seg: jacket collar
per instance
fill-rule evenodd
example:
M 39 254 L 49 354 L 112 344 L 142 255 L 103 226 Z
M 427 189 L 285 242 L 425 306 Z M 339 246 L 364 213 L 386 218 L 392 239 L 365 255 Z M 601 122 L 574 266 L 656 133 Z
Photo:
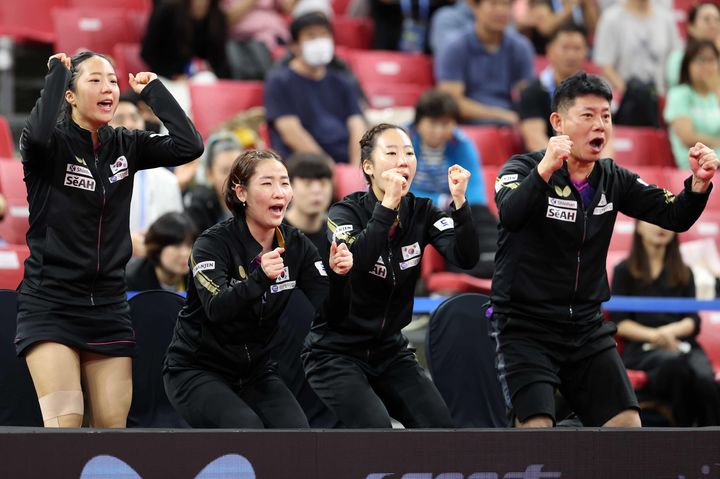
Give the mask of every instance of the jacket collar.
M 76 123 L 71 118 L 67 120 L 69 127 L 73 133 L 75 135 L 80 138 L 92 148 L 92 139 L 90 131 L 83 128 Z M 110 139 L 113 138 L 114 128 L 106 124 L 98 129 L 98 136 L 101 145 L 108 144 Z
M 410 220 L 411 212 L 414 202 L 415 197 L 412 193 L 408 192 L 405 196 L 401 198 L 399 209 L 397 215 L 400 221 L 399 227 L 403 229 L 409 224 Z M 362 201 L 363 208 L 372 216 L 375 206 L 379 201 L 375 195 L 371 187 L 369 187 L 367 193 L 363 196 Z
M 236 224 L 235 230 L 243 247 L 244 255 L 243 260 L 248 266 L 262 251 L 262 247 L 252 235 L 244 218 L 235 217 L 232 221 Z M 274 247 L 286 248 L 285 236 L 280 227 L 275 227 L 275 238 L 273 242 Z

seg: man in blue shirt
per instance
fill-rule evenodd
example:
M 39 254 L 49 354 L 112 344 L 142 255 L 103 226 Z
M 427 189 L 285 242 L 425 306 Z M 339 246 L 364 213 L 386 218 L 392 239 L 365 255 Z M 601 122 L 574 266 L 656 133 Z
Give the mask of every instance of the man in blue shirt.
M 435 55 L 435 74 L 439 88 L 452 94 L 459 103 L 462 118 L 465 123 L 513 125 L 518 124 L 518 116 L 513 107 L 512 92 L 533 77 L 534 63 L 534 52 L 529 40 L 510 27 L 512 0 L 467 0 L 473 3 L 475 15 L 475 28 L 464 32 L 453 39 L 447 46 Z
M 359 166 L 359 141 L 367 126 L 361 113 L 357 88 L 347 74 L 335 69 L 328 69 L 327 65 L 333 59 L 334 49 L 331 27 L 327 18 L 322 13 L 309 13 L 294 19 L 290 28 L 293 41 L 291 48 L 294 57 L 287 66 L 280 67 L 270 72 L 266 80 L 264 96 L 267 118 L 270 128 L 272 146 L 285 158 L 294 153 L 312 153 L 329 155 L 336 163 L 351 163 Z
M 458 0 L 455 4 L 442 7 L 438 9 L 432 17 L 429 35 L 429 45 L 432 52 L 437 53 L 443 50 L 449 42 L 459 34 L 472 28 L 475 22 L 474 12 L 469 0 Z

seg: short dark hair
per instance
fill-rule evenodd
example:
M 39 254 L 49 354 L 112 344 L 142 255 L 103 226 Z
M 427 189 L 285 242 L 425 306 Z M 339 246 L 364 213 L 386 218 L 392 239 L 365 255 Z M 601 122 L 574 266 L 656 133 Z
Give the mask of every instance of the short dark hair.
M 577 97 L 590 95 L 599 96 L 606 99 L 608 102 L 612 102 L 612 91 L 610 86 L 607 81 L 598 76 L 582 72 L 578 72 L 565 80 L 556 88 L 553 100 L 553 111 L 557 112 L 561 110 L 565 110 L 571 107 Z
M 291 39 L 296 44 L 302 31 L 303 30 L 311 26 L 323 26 L 332 34 L 332 28 L 329 20 L 322 12 L 310 12 L 293 19 L 290 26 Z
M 415 113 L 414 124 L 417 125 L 421 119 L 426 118 L 438 119 L 443 118 L 451 118 L 457 122 L 460 122 L 460 112 L 458 104 L 452 96 L 448 93 L 440 90 L 432 89 L 423 93 L 418 100 L 415 107 Z
M 552 31 L 552 32 L 548 38 L 547 43 L 549 44 L 555 41 L 560 34 L 565 33 L 579 33 L 584 39 L 587 44 L 587 30 L 582 26 L 571 21 L 562 24 Z
M 701 9 L 706 6 L 710 6 L 716 9 L 716 10 L 720 10 L 719 6 L 713 3 L 709 2 L 703 2 L 692 5 L 688 11 L 687 20 L 687 24 L 690 25 L 694 23 Z
M 691 39 L 687 44 L 682 60 L 680 69 L 679 84 L 686 84 L 690 85 L 691 81 L 689 69 L 690 63 L 705 49 L 711 49 L 716 58 L 720 61 L 720 52 L 714 42 L 707 40 L 701 40 Z
M 288 175 L 291 181 L 296 178 L 313 179 L 328 179 L 332 180 L 333 176 L 333 172 L 330 166 L 331 159 L 325 155 L 313 153 L 295 153 L 287 159 L 286 165 L 288 171 Z
M 160 257 L 163 249 L 169 246 L 184 244 L 192 245 L 195 240 L 197 233 L 196 227 L 190 217 L 184 213 L 176 212 L 170 212 L 161 216 L 149 227 L 145 237 L 144 243 L 146 248 L 148 260 L 157 267 L 160 263 Z
M 221 131 L 210 136 L 206 142 L 205 155 L 205 169 L 209 171 L 213 166 L 215 157 L 217 154 L 225 151 L 234 150 L 242 151 L 243 147 L 239 140 L 233 133 L 226 131 Z
M 385 131 L 392 129 L 396 129 L 408 134 L 406 130 L 400 126 L 387 123 L 381 123 L 366 131 L 360 141 L 361 155 L 361 169 L 363 163 L 365 160 L 372 161 L 372 154 L 376 145 L 377 137 Z M 367 175 L 363 168 L 363 174 L 367 183 L 371 186 L 371 178 Z
M 225 183 L 224 193 L 225 203 L 229 210 L 237 217 L 244 218 L 245 214 L 245 207 L 237 197 L 234 186 L 239 185 L 247 188 L 249 181 L 254 174 L 259 163 L 266 160 L 275 160 L 285 165 L 281 156 L 274 151 L 270 150 L 246 150 L 240 154 L 233 164 L 229 175 Z

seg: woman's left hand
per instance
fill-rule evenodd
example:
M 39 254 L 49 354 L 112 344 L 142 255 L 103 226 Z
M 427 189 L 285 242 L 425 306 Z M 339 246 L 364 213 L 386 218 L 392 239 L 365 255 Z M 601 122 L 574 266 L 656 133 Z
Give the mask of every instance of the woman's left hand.
M 338 246 L 334 239 L 331 244 L 330 257 L 329 259 L 330 267 L 337 275 L 344 276 L 352 269 L 353 263 L 353 256 L 345 243 L 342 243 Z
M 157 78 L 157 74 L 150 72 L 140 72 L 136 74 L 129 73 L 129 83 L 131 87 L 136 94 L 140 94 L 143 89 L 151 82 Z
M 453 164 L 448 170 L 448 181 L 449 189 L 455 205 L 455 209 L 459 209 L 466 202 L 465 195 L 470 176 L 471 176 L 470 172 L 456 164 Z

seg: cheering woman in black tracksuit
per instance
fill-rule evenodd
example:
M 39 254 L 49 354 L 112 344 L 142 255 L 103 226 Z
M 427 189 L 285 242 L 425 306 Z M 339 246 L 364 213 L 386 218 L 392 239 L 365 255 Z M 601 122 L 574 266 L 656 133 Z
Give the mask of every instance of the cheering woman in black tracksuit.
M 293 290 L 300 288 L 316 308 L 322 308 L 328 296 L 328 274 L 313 243 L 295 228 L 281 222 L 292 195 L 287 169 L 275 152 L 250 150 L 243 153 L 234 163 L 225 190 L 225 202 L 235 216 L 206 230 L 194 244 L 190 264 L 193 280 L 189 285 L 186 305 L 180 313 L 165 362 L 164 373 L 165 386 L 170 402 L 191 426 L 205 428 L 308 428 L 308 422 L 300 406 L 277 372 L 277 368 L 267 349 Z M 352 266 L 352 257 L 346 245 L 332 245 L 330 253 L 330 275 L 345 275 Z
M 99 427 L 124 427 L 132 396 L 131 361 L 135 344 L 126 295 L 124 268 L 131 255 L 129 215 L 133 175 L 140 169 L 183 164 L 197 158 L 203 151 L 202 139 L 190 121 L 154 73 L 142 72 L 129 78 L 131 86 L 167 126 L 170 136 L 161 136 L 122 128 L 114 129 L 108 125 L 118 103 L 119 92 L 114 67 L 104 56 L 84 51 L 71 59 L 63 53 L 50 56 L 44 90 L 32 111 L 21 136 L 20 145 L 30 212 L 27 240 L 31 256 L 26 260 L 24 278 L 19 290 L 16 346 L 18 354 L 25 355 L 38 397 L 44 424 L 49 427 L 80 427 L 84 411 L 83 402 L 87 398 L 91 414 L 91 425 Z M 57 122 L 63 105 L 67 109 L 64 120 Z M 85 398 L 81 386 L 81 376 L 85 387 Z
M 420 264 L 423 248 L 428 244 L 434 245 L 447 260 L 463 268 L 472 268 L 478 260 L 478 241 L 465 195 L 470 173 L 455 164 L 448 170 L 448 181 L 454 204 L 451 216 L 434 207 L 429 199 L 416 197 L 408 192 L 416 169 L 416 161 L 411 141 L 406 132 L 396 125 L 382 124 L 367 131 L 360 143 L 363 171 L 370 185 L 369 191 L 354 193 L 332 207 L 329 213 L 329 236 L 349 246 L 354 258 L 354 265 L 340 300 L 333 299 L 333 314 L 324 316 L 311 330 L 303 356 L 306 373 L 311 386 L 346 427 L 391 428 L 390 415 L 408 427 L 453 427 L 450 415 L 439 393 L 418 364 L 401 331 L 411 320 L 415 285 L 420 273 Z

